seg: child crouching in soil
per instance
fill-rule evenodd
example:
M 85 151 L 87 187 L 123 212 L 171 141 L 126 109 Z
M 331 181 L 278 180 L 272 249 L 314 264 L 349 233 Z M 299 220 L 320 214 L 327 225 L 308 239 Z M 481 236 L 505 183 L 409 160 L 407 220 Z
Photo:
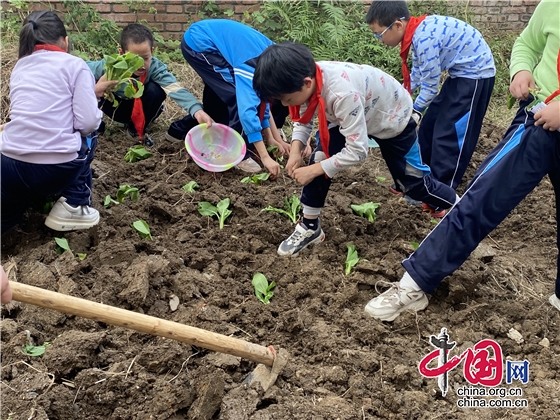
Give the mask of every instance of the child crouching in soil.
M 144 91 L 140 99 L 125 99 L 123 92 L 116 92 L 119 103 L 115 108 L 112 101 L 101 99 L 101 108 L 105 114 L 115 121 L 126 125 L 129 136 L 133 138 L 138 138 L 147 146 L 153 146 L 153 139 L 146 131 L 148 126 L 160 115 L 163 109 L 163 103 L 168 95 L 180 106 L 200 123 L 206 123 L 210 126 L 214 120 L 203 110 L 202 104 L 186 89 L 179 84 L 174 75 L 167 70 L 167 66 L 152 55 L 154 48 L 154 38 L 150 30 L 143 25 L 134 23 L 125 27 L 121 32 L 119 54 L 124 54 L 129 51 L 140 56 L 144 61 L 144 65 L 132 75 L 144 84 Z M 105 60 L 86 62 L 98 81 L 105 73 L 104 66 Z
M 286 167 L 288 174 L 303 186 L 301 197 L 303 216 L 292 235 L 282 242 L 278 249 L 279 256 L 295 256 L 308 245 L 325 240 L 319 218 L 333 177 L 339 172 L 365 160 L 368 153 L 368 136 L 375 139 L 394 179 L 402 183 L 411 198 L 428 203 L 438 211 L 450 208 L 458 198 L 453 189 L 435 180 L 430 173 L 430 168 L 421 161 L 416 133 L 416 123 L 412 116 L 412 100 L 409 94 L 393 77 L 374 67 L 341 62 L 315 62 L 312 54 L 305 46 L 295 43 L 282 43 L 269 46 L 259 57 L 253 80 L 253 87 L 263 101 L 278 99 L 290 108 L 290 116 L 295 123 L 290 154 Z M 309 166 L 303 168 L 301 154 L 313 128 L 313 118 L 316 113 L 319 119 L 318 145 L 311 157 Z M 299 109 L 303 105 L 305 109 L 302 116 Z

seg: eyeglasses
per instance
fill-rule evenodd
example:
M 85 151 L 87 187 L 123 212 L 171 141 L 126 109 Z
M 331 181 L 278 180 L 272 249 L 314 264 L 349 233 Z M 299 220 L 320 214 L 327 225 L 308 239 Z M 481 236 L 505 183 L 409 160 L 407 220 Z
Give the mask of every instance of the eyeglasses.
M 379 34 L 373 33 L 371 34 L 379 41 L 381 41 L 384 34 L 386 32 L 393 26 L 393 24 L 404 19 L 405 19 L 405 17 L 401 17 L 392 23 L 384 30 Z

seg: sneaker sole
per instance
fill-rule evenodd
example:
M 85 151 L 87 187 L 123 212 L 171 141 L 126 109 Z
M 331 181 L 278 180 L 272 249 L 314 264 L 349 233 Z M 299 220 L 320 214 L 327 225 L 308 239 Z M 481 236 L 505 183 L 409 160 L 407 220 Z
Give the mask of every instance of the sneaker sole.
M 429 303 L 428 299 L 425 295 L 421 300 L 413 303 L 394 312 L 395 313 L 384 315 L 374 315 L 374 311 L 372 307 L 371 310 L 367 304 L 364 310 L 367 314 L 373 318 L 378 319 L 382 321 L 392 321 L 396 319 L 402 312 L 411 310 L 417 312 L 423 310 L 427 307 Z
M 311 245 L 312 245 L 319 242 L 323 242 L 325 238 L 325 235 L 323 231 L 321 231 L 321 235 L 317 237 L 317 238 L 310 242 L 304 247 L 295 253 L 289 254 L 291 253 L 282 253 L 282 250 L 281 252 L 279 248 L 277 251 L 278 255 L 283 256 L 297 257 L 302 251 Z
M 64 220 L 49 216 L 45 221 L 45 225 L 51 229 L 57 231 L 68 231 L 88 229 L 98 224 L 100 220 L 99 216 L 95 219 L 91 221 L 78 221 L 80 220 L 70 221 Z

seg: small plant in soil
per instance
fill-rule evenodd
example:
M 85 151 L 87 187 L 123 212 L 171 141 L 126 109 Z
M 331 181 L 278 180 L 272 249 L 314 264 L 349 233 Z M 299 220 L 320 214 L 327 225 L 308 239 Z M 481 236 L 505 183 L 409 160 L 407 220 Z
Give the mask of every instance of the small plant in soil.
M 263 181 L 265 181 L 269 179 L 270 175 L 269 173 L 260 173 L 262 174 L 257 174 L 247 177 L 243 178 L 240 183 L 249 183 L 258 185 L 259 184 Z
M 131 200 L 135 202 L 138 201 L 139 195 L 138 188 L 127 185 L 121 185 L 117 191 L 116 200 L 115 200 L 109 195 L 105 196 L 104 205 L 107 209 L 112 204 L 119 204 L 123 203 L 126 196 L 130 195 Z
M 356 264 L 363 259 L 358 257 L 358 253 L 353 244 L 348 244 L 347 247 L 347 255 L 345 263 L 345 275 L 349 275 Z
M 292 197 L 284 199 L 285 209 L 281 209 L 272 207 L 273 206 L 268 206 L 261 211 L 270 211 L 278 213 L 283 214 L 287 217 L 294 223 L 297 223 L 298 215 L 301 209 L 301 204 L 298 195 L 293 195 Z
M 410 241 L 412 242 L 409 242 L 412 246 L 414 250 L 417 250 L 419 246 L 419 243 L 414 241 Z
M 217 203 L 217 205 L 215 206 L 208 202 L 199 202 L 198 210 L 201 215 L 212 217 L 212 216 L 216 216 L 219 221 L 219 228 L 223 229 L 226 219 L 233 213 L 228 208 L 230 204 L 230 198 L 225 198 Z
M 23 353 L 28 356 L 32 357 L 36 357 L 40 356 L 44 354 L 47 346 L 50 345 L 50 342 L 45 342 L 43 345 L 39 346 L 25 345 L 22 350 Z
M 137 231 L 142 239 L 146 239 L 146 238 L 151 240 L 153 239 L 150 231 L 149 225 L 143 220 L 138 220 L 132 223 L 132 227 Z
M 378 176 L 377 178 L 376 176 L 376 181 L 379 183 L 386 181 L 386 177 Z
M 56 244 L 56 253 L 60 255 L 61 254 L 66 251 L 71 251 L 68 241 L 64 238 L 56 238 L 55 236 L 54 240 Z
M 360 216 L 364 217 L 370 222 L 374 222 L 377 216 L 376 214 L 376 210 L 380 205 L 380 203 L 367 202 L 360 205 L 351 204 L 351 207 L 354 212 Z
M 269 284 L 265 276 L 261 273 L 255 273 L 252 280 L 252 284 L 254 288 L 256 297 L 264 304 L 269 304 L 273 294 L 272 290 L 276 285 L 274 281 Z
M 152 156 L 152 153 L 147 150 L 144 146 L 140 145 L 136 145 L 129 148 L 128 152 L 125 154 L 124 159 L 126 162 L 133 163 L 142 160 L 146 159 Z
M 186 192 L 190 193 L 194 193 L 196 188 L 197 190 L 199 187 L 199 185 L 193 180 L 192 180 L 180 188 Z
M 284 156 L 280 154 L 280 152 L 278 146 L 272 145 L 274 146 L 269 146 L 268 145 L 267 150 L 273 157 L 278 163 L 283 164 L 284 162 Z

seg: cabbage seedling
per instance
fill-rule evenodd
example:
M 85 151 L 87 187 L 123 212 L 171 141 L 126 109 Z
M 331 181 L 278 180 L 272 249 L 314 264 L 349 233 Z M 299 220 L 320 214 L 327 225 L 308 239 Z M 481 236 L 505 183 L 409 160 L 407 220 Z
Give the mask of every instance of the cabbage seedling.
M 216 216 L 219 221 L 219 227 L 221 230 L 224 226 L 225 220 L 233 213 L 228 208 L 230 204 L 230 198 L 225 198 L 217 203 L 217 205 L 215 206 L 208 202 L 199 202 L 198 206 L 198 210 L 201 215 L 212 217 L 212 216 Z
M 358 253 L 355 248 L 356 247 L 352 244 L 348 244 L 347 247 L 348 251 L 347 253 L 347 257 L 345 263 L 345 275 L 351 274 L 350 273 L 352 269 L 358 262 L 362 260 L 362 259 L 358 257 Z
M 114 54 L 104 56 L 105 62 L 104 67 L 107 80 L 117 80 L 118 82 L 115 86 L 107 90 L 104 95 L 106 99 L 112 101 L 115 108 L 119 103 L 115 98 L 114 91 L 122 90 L 126 98 L 138 98 L 142 96 L 144 88 L 143 84 L 139 80 L 131 78 L 134 72 L 143 66 L 144 60 L 134 53 L 128 52 L 122 55 Z
M 142 239 L 146 239 L 147 238 L 151 240 L 153 240 L 148 224 L 145 221 L 141 220 L 136 220 L 132 225 L 132 226 L 139 234 Z
M 190 182 L 181 187 L 182 189 L 183 190 L 189 193 L 194 193 L 195 191 L 195 189 L 199 188 L 199 185 L 193 180 L 190 181 Z
M 359 205 L 352 204 L 351 207 L 354 212 L 360 216 L 365 217 L 370 222 L 374 222 L 377 216 L 376 214 L 376 210 L 380 205 L 380 203 L 367 202 Z
M 47 346 L 50 345 L 50 342 L 44 342 L 44 344 L 40 346 L 25 345 L 22 351 L 25 355 L 29 356 L 34 357 L 40 356 L 44 354 Z
M 117 200 L 115 200 L 109 195 L 106 196 L 104 202 L 104 206 L 108 208 L 112 204 L 121 204 L 124 200 L 127 195 L 130 195 L 131 200 L 135 202 L 138 201 L 139 195 L 138 188 L 127 185 L 121 185 L 117 191 L 116 196 Z
M 137 146 L 130 147 L 127 153 L 125 154 L 124 159 L 126 162 L 133 163 L 142 160 L 146 159 L 152 156 L 152 153 L 147 150 L 144 146 L 140 145 L 135 145 Z
M 250 183 L 258 185 L 259 184 L 263 181 L 265 181 L 269 179 L 270 175 L 269 173 L 260 173 L 262 174 L 257 174 L 247 177 L 243 178 L 240 183 Z
M 293 195 L 290 199 L 285 198 L 284 201 L 286 210 L 272 207 L 271 205 L 260 211 L 270 211 L 278 213 L 283 214 L 289 218 L 293 223 L 297 222 L 298 215 L 301 209 L 301 204 L 298 195 Z
M 57 254 L 61 254 L 66 251 L 70 251 L 71 250 L 67 240 L 64 238 L 54 238 L 54 240 L 57 246 L 56 249 Z
M 272 290 L 276 285 L 274 281 L 269 284 L 265 276 L 261 273 L 255 273 L 252 280 L 252 284 L 254 288 L 256 297 L 264 304 L 269 304 L 273 294 Z

